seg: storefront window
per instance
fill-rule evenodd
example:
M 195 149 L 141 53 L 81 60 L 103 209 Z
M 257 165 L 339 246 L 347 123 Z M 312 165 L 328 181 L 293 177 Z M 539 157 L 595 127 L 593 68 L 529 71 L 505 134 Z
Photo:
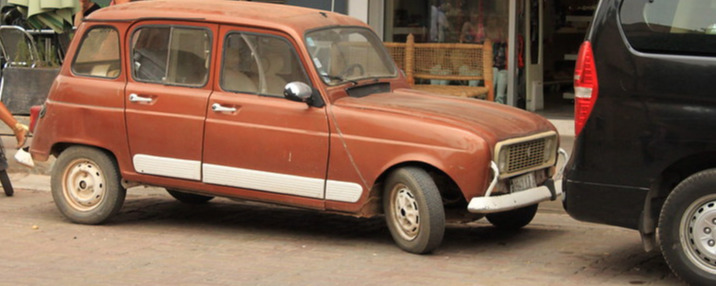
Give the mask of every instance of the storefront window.
M 387 11 L 392 11 L 392 13 L 386 13 L 386 27 L 385 40 L 389 42 L 404 42 L 409 34 L 413 34 L 416 42 L 475 43 L 481 43 L 488 39 L 494 42 L 504 42 L 507 37 L 508 1 L 500 0 L 386 0 Z
M 485 85 L 494 88 L 489 93 L 493 94 L 495 102 L 506 103 L 508 99 L 506 93 L 508 84 L 507 61 L 509 5 L 510 1 L 500 0 L 386 0 L 386 28 L 384 38 L 386 42 L 405 42 L 411 33 L 415 42 L 444 43 L 488 44 L 492 51 L 492 67 L 485 67 L 491 71 L 485 72 L 482 81 L 453 79 L 447 80 L 432 80 L 418 79 L 415 83 L 422 84 L 461 85 L 480 86 Z M 464 76 L 472 72 L 463 69 L 463 65 L 447 65 L 443 63 L 436 63 L 425 72 L 434 75 L 446 75 L 455 74 Z M 447 51 L 440 55 L 435 55 L 439 58 L 459 58 L 458 52 Z M 438 53 L 437 49 L 432 53 Z

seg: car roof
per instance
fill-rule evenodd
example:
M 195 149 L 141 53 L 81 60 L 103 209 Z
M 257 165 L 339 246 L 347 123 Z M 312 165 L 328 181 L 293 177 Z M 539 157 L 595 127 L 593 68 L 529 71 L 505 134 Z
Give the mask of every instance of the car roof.
M 305 31 L 321 27 L 332 26 L 362 26 L 367 27 L 367 25 L 359 20 L 342 14 L 326 11 L 287 5 L 241 1 L 209 0 L 157 0 L 155 1 L 140 1 L 106 7 L 89 15 L 86 20 L 91 22 L 98 21 L 136 21 L 144 19 L 181 19 L 228 24 L 232 24 L 274 29 L 292 32 L 302 35 Z

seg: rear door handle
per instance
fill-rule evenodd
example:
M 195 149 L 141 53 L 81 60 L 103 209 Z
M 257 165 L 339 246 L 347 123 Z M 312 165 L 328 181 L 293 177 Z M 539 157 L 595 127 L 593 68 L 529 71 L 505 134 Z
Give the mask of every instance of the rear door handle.
M 153 101 L 153 99 L 149 97 L 140 96 L 134 93 L 131 93 L 129 96 L 129 101 L 132 102 L 144 103 L 148 103 Z
M 215 112 L 236 112 L 237 110 L 237 108 L 233 107 L 225 107 L 218 103 L 214 103 L 213 105 L 212 103 L 212 110 Z

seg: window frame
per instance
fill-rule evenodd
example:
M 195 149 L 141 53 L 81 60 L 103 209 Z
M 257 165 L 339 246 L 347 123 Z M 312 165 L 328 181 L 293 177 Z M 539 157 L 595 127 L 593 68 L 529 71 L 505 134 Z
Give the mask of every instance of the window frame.
M 233 35 L 242 35 L 272 38 L 277 39 L 285 44 L 291 50 L 291 54 L 294 58 L 297 65 L 299 66 L 304 78 L 306 84 L 311 85 L 311 79 L 297 50 L 296 47 L 291 40 L 283 36 L 269 33 L 265 33 L 250 31 L 233 30 L 226 32 L 224 36 L 219 67 L 218 82 L 218 86 L 222 91 L 240 94 L 250 94 L 275 98 L 284 98 L 284 96 L 265 93 L 261 93 L 261 75 L 259 78 L 257 85 L 257 91 L 255 92 L 240 91 L 228 89 L 224 87 L 223 77 L 226 53 L 226 46 L 227 46 L 229 37 Z M 251 48 L 252 58 L 254 60 L 261 55 L 260 54 L 254 55 L 256 52 L 251 45 L 247 45 Z M 258 73 L 264 73 L 261 63 L 256 61 Z M 244 41 L 243 37 L 240 38 Z
M 156 24 L 152 23 L 139 25 L 132 29 L 127 45 L 129 54 L 128 59 L 131 59 L 129 76 L 136 82 L 158 84 L 168 86 L 172 86 L 196 88 L 205 88 L 210 81 L 211 77 L 212 58 L 215 53 L 214 48 L 214 35 L 212 29 L 209 27 L 192 25 L 183 23 L 181 24 Z M 209 52 L 206 59 L 210 65 L 206 69 L 206 75 L 203 83 L 199 84 L 190 84 L 161 81 L 155 81 L 138 78 L 135 75 L 134 57 L 135 51 L 134 44 L 134 38 L 137 32 L 145 28 L 169 28 L 169 37 L 167 45 L 167 60 L 165 68 L 164 66 L 165 78 L 169 70 L 169 60 L 171 53 L 171 47 L 172 35 L 175 28 L 181 28 L 195 30 L 204 30 L 208 36 Z

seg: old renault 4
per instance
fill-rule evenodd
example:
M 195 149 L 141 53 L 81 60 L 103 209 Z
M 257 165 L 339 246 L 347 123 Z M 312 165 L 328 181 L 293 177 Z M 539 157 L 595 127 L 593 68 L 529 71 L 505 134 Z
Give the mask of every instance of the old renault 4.
M 557 130 L 545 119 L 526 111 L 481 100 L 443 96 L 412 90 L 377 36 L 365 23 L 344 15 L 305 8 L 261 3 L 222 1 L 142 1 L 105 8 L 91 14 L 79 27 L 61 71 L 55 80 L 36 125 L 31 151 L 33 159 L 43 161 L 56 156 L 51 182 L 53 197 L 61 213 L 74 223 L 99 224 L 114 216 L 123 204 L 127 188 L 137 185 L 162 186 L 179 201 L 197 204 L 218 196 L 280 204 L 360 217 L 384 215 L 395 242 L 407 252 L 424 253 L 434 250 L 442 241 L 447 216 L 454 211 L 484 215 L 497 227 L 519 228 L 531 222 L 540 202 L 554 199 L 562 193 L 552 180 L 559 151 Z

